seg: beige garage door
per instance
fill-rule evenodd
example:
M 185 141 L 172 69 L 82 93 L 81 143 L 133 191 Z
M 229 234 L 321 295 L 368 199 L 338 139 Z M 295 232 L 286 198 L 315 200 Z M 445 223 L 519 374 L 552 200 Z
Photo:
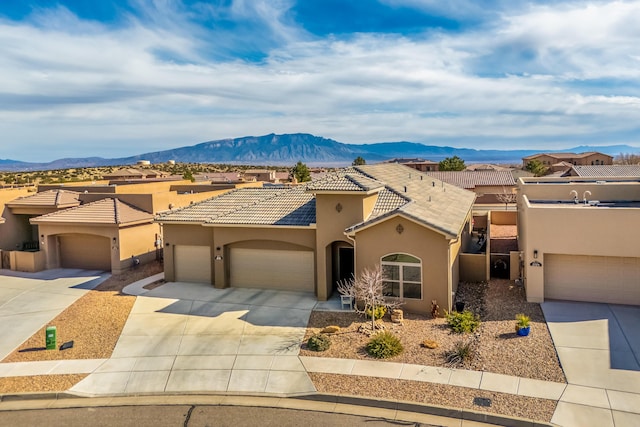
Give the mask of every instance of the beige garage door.
M 176 245 L 174 249 L 174 261 L 176 282 L 203 283 L 210 284 L 212 280 L 211 277 L 211 254 L 210 247 L 206 246 L 198 246 Z
M 109 238 L 100 236 L 76 234 L 78 235 L 67 235 L 59 236 L 60 260 L 61 267 L 66 268 L 75 268 L 93 270 L 111 271 L 111 255 Z
M 552 254 L 544 256 L 545 282 L 545 299 L 555 299 L 640 305 L 640 258 L 583 256 L 561 255 Z
M 284 290 L 314 292 L 314 259 L 312 251 L 268 250 L 262 249 L 232 248 L 230 254 L 230 278 L 231 286 L 240 287 L 276 289 Z

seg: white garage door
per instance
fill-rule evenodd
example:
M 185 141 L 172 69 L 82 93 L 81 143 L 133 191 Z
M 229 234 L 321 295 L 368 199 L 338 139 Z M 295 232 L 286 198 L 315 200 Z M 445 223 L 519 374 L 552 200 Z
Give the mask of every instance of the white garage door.
M 211 275 L 211 254 L 210 247 L 206 246 L 198 246 L 176 245 L 174 249 L 174 261 L 176 282 L 202 283 L 210 284 L 212 282 Z
M 545 282 L 545 299 L 555 299 L 640 305 L 640 258 L 558 255 L 554 254 L 544 255 Z
M 312 251 L 269 250 L 262 249 L 232 248 L 230 254 L 230 278 L 231 286 L 238 287 L 260 288 L 314 292 L 314 259 Z
M 76 235 L 63 235 L 59 236 L 59 247 L 60 263 L 63 268 L 74 268 L 96 270 L 111 271 L 111 255 L 109 238 L 100 236 L 75 234 Z

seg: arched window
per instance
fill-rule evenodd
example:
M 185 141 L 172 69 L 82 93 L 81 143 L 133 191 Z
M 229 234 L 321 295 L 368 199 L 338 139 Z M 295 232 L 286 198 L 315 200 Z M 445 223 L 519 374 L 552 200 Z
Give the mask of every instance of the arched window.
M 381 264 L 384 277 L 383 286 L 383 292 L 385 296 L 396 297 L 403 299 L 422 299 L 422 274 L 421 261 L 419 258 L 406 254 L 393 254 L 385 256 L 381 260 Z

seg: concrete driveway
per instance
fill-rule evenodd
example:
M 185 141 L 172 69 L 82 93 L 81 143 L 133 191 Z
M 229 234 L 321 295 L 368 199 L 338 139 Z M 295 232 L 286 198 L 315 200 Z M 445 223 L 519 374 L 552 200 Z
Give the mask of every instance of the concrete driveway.
M 292 395 L 316 391 L 297 355 L 303 338 L 310 313 L 316 302 L 312 294 L 250 289 L 214 289 L 208 285 L 185 283 L 169 283 L 138 297 L 111 358 L 90 375 L 69 391 L 93 396 L 126 393 L 184 392 L 269 393 Z
M 7 270 L 0 270 L 0 323 L 2 327 L 2 339 L 0 339 L 0 361 L 8 355 L 16 348 L 89 290 L 95 287 L 111 275 L 102 272 L 67 269 L 54 269 L 36 273 L 24 273 Z M 43 335 L 43 347 L 45 338 Z
M 590 303 L 553 301 L 541 304 L 563 368 L 569 384 L 561 398 L 552 422 L 564 426 L 640 426 L 640 307 Z

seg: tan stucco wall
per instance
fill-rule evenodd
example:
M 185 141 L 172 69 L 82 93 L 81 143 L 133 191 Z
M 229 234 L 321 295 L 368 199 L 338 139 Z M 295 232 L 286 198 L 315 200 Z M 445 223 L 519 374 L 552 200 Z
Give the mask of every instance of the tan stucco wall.
M 530 206 L 525 198 L 520 214 L 523 234 L 520 240 L 521 248 L 523 252 L 525 269 L 524 273 L 528 300 L 534 302 L 544 301 L 544 254 L 557 254 L 625 257 L 640 257 L 640 227 L 638 227 L 639 210 L 626 208 L 605 208 L 577 206 Z M 538 251 L 537 261 L 542 262 L 542 267 L 531 266 L 534 250 Z
M 370 195 L 350 194 L 316 194 L 316 218 L 317 226 L 315 247 L 317 248 L 316 257 L 317 291 L 318 300 L 324 301 L 328 299 L 333 289 L 331 259 L 331 244 L 336 241 L 350 243 L 343 232 L 347 228 L 361 222 L 369 215 L 377 198 L 377 194 Z M 339 212 L 337 208 L 338 203 L 341 207 Z
M 9 251 L 19 249 L 23 241 L 28 240 L 32 233 L 30 225 L 24 217 L 17 216 L 12 213 L 11 209 L 5 206 L 5 204 L 17 198 L 33 194 L 34 188 L 18 188 L 14 189 L 0 189 L 0 217 L 5 218 L 5 222 L 0 224 L 0 249 Z
M 491 213 L 491 223 L 497 225 L 517 225 L 517 211 L 508 211 L 492 210 Z
M 485 281 L 487 276 L 486 261 L 487 255 L 483 253 L 479 254 L 472 254 L 464 253 L 460 255 L 460 280 L 468 282 L 478 282 Z
M 120 269 L 124 270 L 132 267 L 131 256 L 139 259 L 142 264 L 155 260 L 156 254 L 156 248 L 154 244 L 157 236 L 160 234 L 160 229 L 159 224 L 152 223 L 150 224 L 144 224 L 120 229 L 120 244 L 119 248 L 120 258 Z
M 10 258 L 11 270 L 26 272 L 36 272 L 44 270 L 46 267 L 46 254 L 42 251 L 32 252 L 14 251 L 10 251 Z
M 592 194 L 587 196 L 588 200 L 599 200 L 603 201 L 620 200 L 640 200 L 640 188 L 637 183 L 632 182 L 629 180 L 620 180 L 606 179 L 610 183 L 604 184 L 596 184 L 591 178 L 590 182 L 585 182 L 579 178 L 563 179 L 554 179 L 528 178 L 519 180 L 518 191 L 518 206 L 521 207 L 522 197 L 525 194 L 529 200 L 559 200 L 570 201 L 574 199 L 570 192 L 575 189 L 581 202 L 585 191 L 591 191 Z
M 356 233 L 356 275 L 361 274 L 365 268 L 373 268 L 380 263 L 383 256 L 395 253 L 406 253 L 422 259 L 422 277 L 423 285 L 422 300 L 405 300 L 404 310 L 415 312 L 428 313 L 431 309 L 431 301 L 436 300 L 442 309 L 450 310 L 452 301 L 451 294 L 451 265 L 454 263 L 449 260 L 449 241 L 442 235 L 430 230 L 402 217 L 395 216 L 375 226 L 364 229 Z M 405 228 L 401 234 L 396 231 L 398 224 Z

